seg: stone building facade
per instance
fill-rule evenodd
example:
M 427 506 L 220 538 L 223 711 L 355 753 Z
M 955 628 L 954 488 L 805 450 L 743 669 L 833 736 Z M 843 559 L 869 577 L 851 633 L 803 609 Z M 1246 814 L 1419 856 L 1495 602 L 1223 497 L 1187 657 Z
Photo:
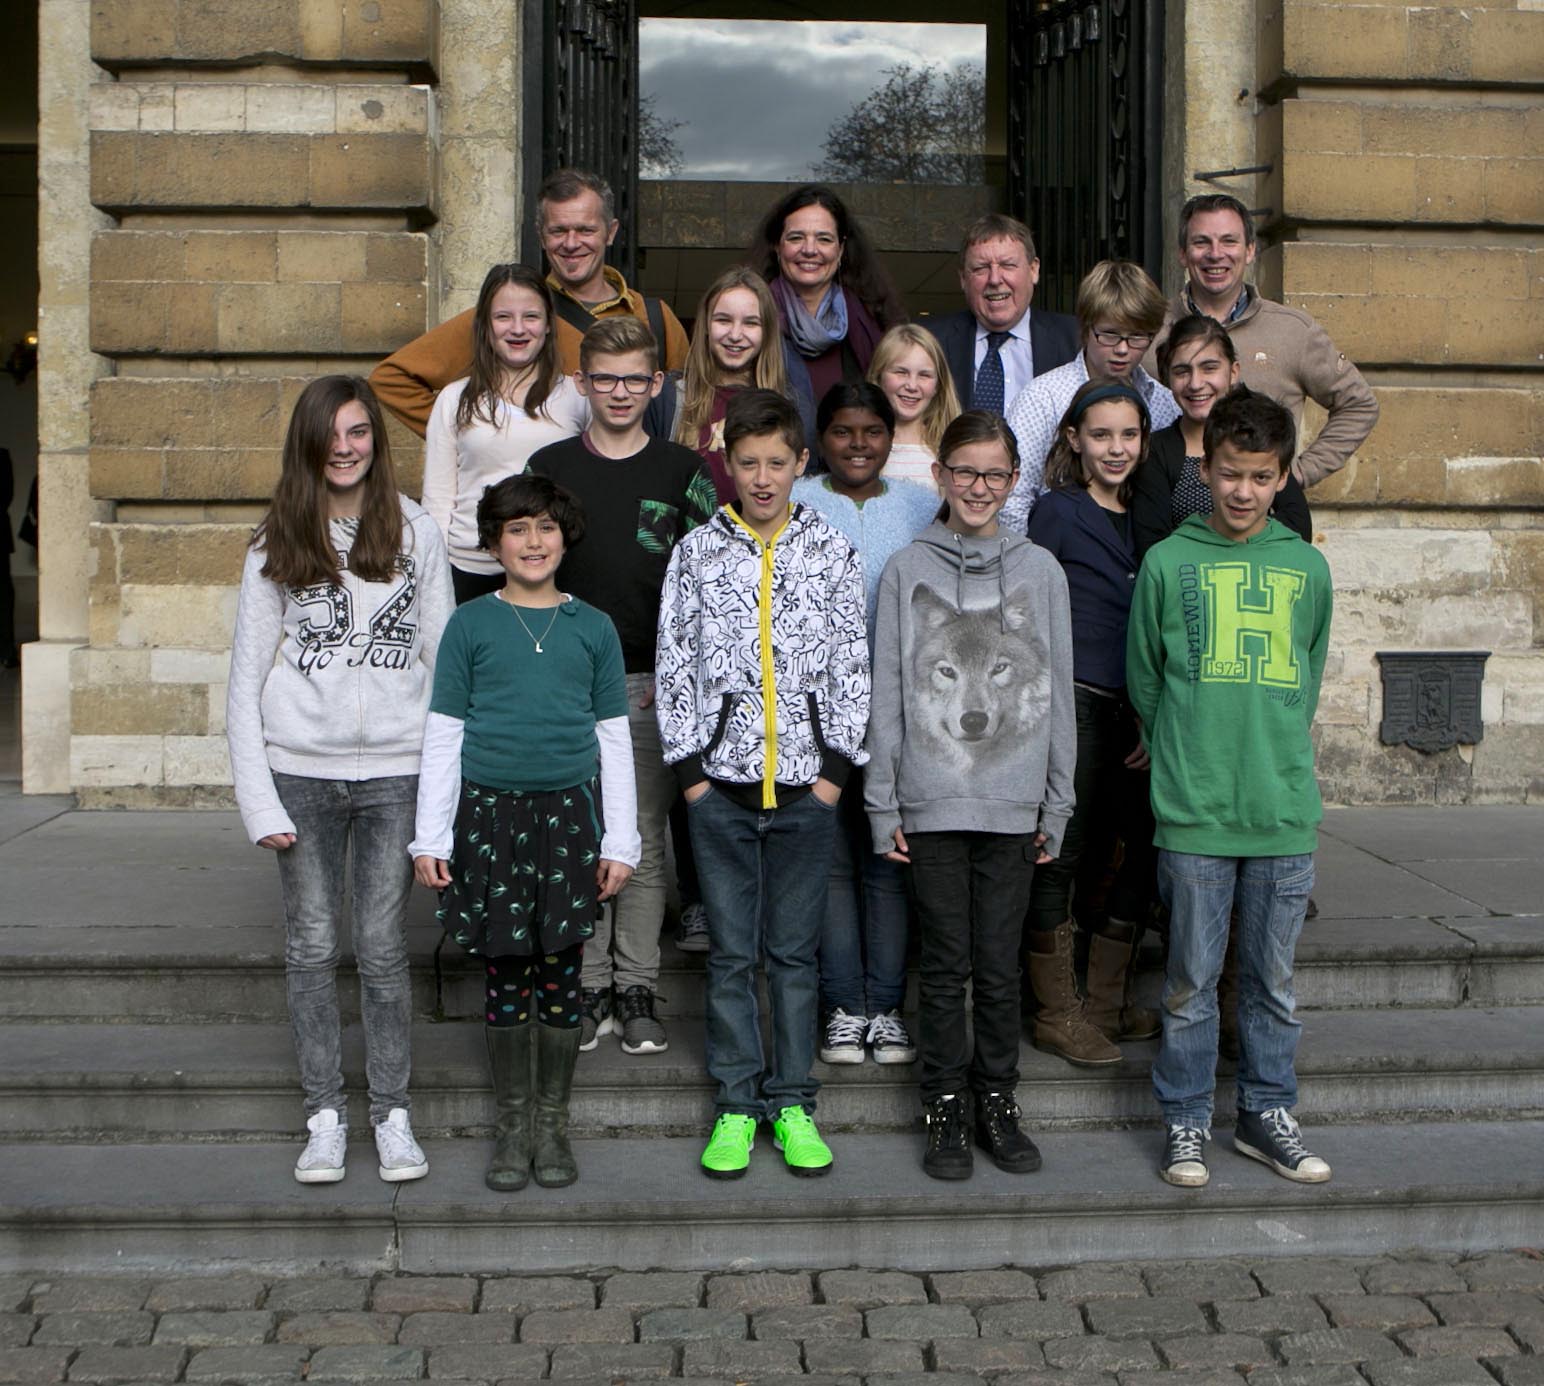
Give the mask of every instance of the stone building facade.
M 519 0 L 40 0 L 40 312 L 41 640 L 24 651 L 24 787 L 30 792 L 76 791 L 87 804 L 225 803 L 224 681 L 242 547 L 275 480 L 286 411 L 307 377 L 335 368 L 366 372 L 379 356 L 472 300 L 487 264 L 535 252 L 522 227 L 521 105 Z M 1355 803 L 1544 798 L 1544 335 L 1544 9 L 1533 0 L 1337 5 L 1294 0 L 1168 0 L 1164 186 L 1174 209 L 1201 172 L 1270 164 L 1270 172 L 1215 183 L 1264 208 L 1274 237 L 1257 270 L 1263 290 L 1314 313 L 1371 379 L 1384 411 L 1377 430 L 1350 467 L 1315 490 L 1317 529 L 1337 581 L 1338 627 L 1318 723 L 1325 796 Z M 1483 699 L 1484 740 L 1433 755 L 1380 745 L 1377 650 L 1490 649 Z M 393 435 L 405 487 L 417 485 L 417 440 Z

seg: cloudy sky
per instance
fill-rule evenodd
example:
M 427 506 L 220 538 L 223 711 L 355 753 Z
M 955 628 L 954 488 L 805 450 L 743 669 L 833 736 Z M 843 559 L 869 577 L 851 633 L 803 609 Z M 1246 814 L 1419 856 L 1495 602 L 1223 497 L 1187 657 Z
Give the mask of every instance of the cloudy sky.
M 664 119 L 684 122 L 674 134 L 684 156 L 686 178 L 764 181 L 800 180 L 822 159 L 828 127 L 879 84 L 880 70 L 902 62 L 951 66 L 984 62 L 985 27 L 977 25 L 799 21 L 793 22 L 643 18 L 640 27 L 641 92 L 657 95 L 657 110 Z

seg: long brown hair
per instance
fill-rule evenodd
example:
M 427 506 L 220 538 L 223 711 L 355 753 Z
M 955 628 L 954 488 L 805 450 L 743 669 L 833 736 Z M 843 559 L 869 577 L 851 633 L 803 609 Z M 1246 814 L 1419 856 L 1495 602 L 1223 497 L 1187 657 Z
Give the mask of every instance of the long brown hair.
M 1117 489 L 1117 495 L 1122 505 L 1129 505 L 1135 472 L 1146 461 L 1151 431 L 1150 418 L 1145 403 L 1135 391 L 1123 385 L 1091 380 L 1078 389 L 1058 425 L 1056 436 L 1047 458 L 1043 476 L 1044 483 L 1049 489 L 1076 485 L 1087 490 L 1088 482 L 1079 454 L 1072 448 L 1068 434 L 1075 431 L 1089 408 L 1099 403 L 1120 401 L 1132 405 L 1137 411 L 1141 433 L 1139 455 Z
M 535 364 L 535 370 L 522 407 L 529 418 L 535 419 L 552 392 L 561 373 L 558 353 L 554 301 L 541 274 L 520 263 L 495 264 L 487 273 L 479 292 L 473 318 L 473 360 L 470 375 L 457 407 L 455 425 L 459 433 L 478 419 L 495 424 L 504 371 L 492 345 L 491 316 L 493 297 L 506 285 L 527 289 L 539 297 L 547 318 L 547 336 Z
M 911 347 L 921 348 L 929 358 L 935 372 L 937 387 L 920 420 L 925 447 L 937 455 L 945 429 L 961 412 L 961 405 L 947 362 L 937 338 L 926 329 L 906 322 L 889 329 L 877 344 L 866 378 L 882 388 L 882 374 Z
M 788 394 L 779 312 L 765 280 L 749 267 L 735 266 L 724 271 L 710 285 L 699 302 L 693 332 L 679 388 L 681 402 L 675 440 L 695 450 L 702 431 L 711 418 L 715 391 L 721 383 L 721 369 L 712 354 L 709 338 L 711 318 L 719 299 L 733 288 L 746 288 L 756 297 L 762 320 L 762 345 L 754 361 L 750 386 Z
M 361 485 L 363 492 L 358 531 L 349 552 L 348 567 L 366 581 L 385 581 L 395 570 L 403 539 L 403 519 L 382 409 L 368 383 L 358 376 L 328 375 L 308 383 L 293 407 L 283 447 L 281 475 L 267 514 L 253 535 L 252 545 L 265 550 L 262 575 L 286 588 L 342 582 L 337 555 L 329 534 L 329 510 L 325 468 L 331 451 L 336 414 L 346 405 L 355 401 L 364 408 L 372 430 L 373 462 Z

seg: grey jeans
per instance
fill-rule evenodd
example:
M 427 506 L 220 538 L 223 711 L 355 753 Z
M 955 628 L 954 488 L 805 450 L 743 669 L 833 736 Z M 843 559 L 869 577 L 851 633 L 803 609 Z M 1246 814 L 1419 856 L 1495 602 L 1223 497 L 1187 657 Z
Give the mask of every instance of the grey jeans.
M 417 775 L 350 781 L 317 779 L 274 773 L 277 792 L 296 829 L 295 845 L 278 853 L 287 929 L 285 959 L 288 1004 L 308 1116 L 330 1107 L 346 1120 L 341 1063 L 341 1028 L 335 981 L 346 883 L 352 886 L 351 936 L 358 970 L 372 1124 L 384 1119 L 392 1108 L 409 1106 L 411 998 L 404 918 L 412 882 L 412 865 L 406 849 L 414 833 Z
M 660 968 L 660 938 L 666 906 L 665 840 L 670 810 L 679 791 L 675 774 L 663 761 L 656 710 L 651 695 L 647 707 L 638 706 L 654 689 L 654 673 L 631 673 L 626 680 L 637 802 L 637 823 L 642 845 L 640 862 L 627 884 L 596 920 L 595 933 L 585 949 L 582 973 L 583 989 L 625 988 L 640 985 L 655 989 Z

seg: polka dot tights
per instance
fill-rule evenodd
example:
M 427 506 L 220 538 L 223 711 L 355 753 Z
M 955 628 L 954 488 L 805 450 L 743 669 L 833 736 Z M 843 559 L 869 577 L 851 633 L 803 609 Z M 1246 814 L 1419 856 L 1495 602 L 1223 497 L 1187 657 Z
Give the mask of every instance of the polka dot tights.
M 487 1026 L 501 1029 L 527 1023 L 532 1019 L 556 1028 L 577 1028 L 580 1023 L 580 969 L 583 946 L 582 942 L 554 953 L 491 958 L 486 961 L 485 1016 Z

